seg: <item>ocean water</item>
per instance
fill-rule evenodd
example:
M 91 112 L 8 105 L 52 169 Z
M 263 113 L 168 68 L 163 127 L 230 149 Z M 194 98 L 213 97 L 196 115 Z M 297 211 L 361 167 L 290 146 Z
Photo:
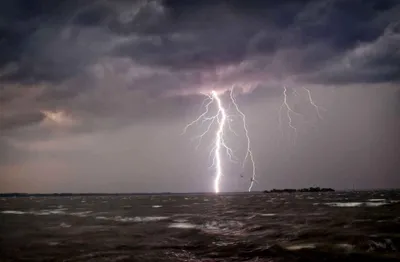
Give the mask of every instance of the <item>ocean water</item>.
M 366 192 L 298 193 L 289 194 L 167 195 L 95 196 L 1 198 L 0 203 L 0 261 L 260 261 L 400 261 L 400 192 L 392 191 Z

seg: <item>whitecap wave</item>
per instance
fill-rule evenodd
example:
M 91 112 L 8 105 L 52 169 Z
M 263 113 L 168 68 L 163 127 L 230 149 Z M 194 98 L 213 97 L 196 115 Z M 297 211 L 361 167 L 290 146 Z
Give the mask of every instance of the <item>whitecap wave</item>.
M 312 249 L 316 248 L 316 245 L 315 244 L 307 243 L 309 244 L 305 243 L 303 244 L 299 244 L 286 247 L 286 249 L 293 251 L 297 250 L 306 249 Z
M 83 211 L 81 212 L 77 212 L 69 213 L 69 215 L 80 217 L 85 217 L 89 214 L 93 212 L 91 211 Z
M 54 215 L 65 214 L 65 212 L 64 210 L 60 210 L 56 209 L 57 210 L 48 210 L 30 211 L 26 211 L 8 210 L 3 211 L 0 213 L 7 214 L 11 214 L 22 215 L 26 214 L 42 216 L 47 215 Z
M 241 222 L 233 220 L 228 220 L 230 221 L 211 221 L 207 222 L 203 225 L 200 228 L 205 232 L 211 234 L 235 235 L 242 234 L 244 231 L 244 224 Z
M 164 220 L 168 219 L 170 217 L 158 216 L 140 217 L 125 217 L 119 216 L 111 217 L 97 216 L 96 219 L 103 220 L 110 220 L 118 222 L 152 222 Z
M 257 214 L 264 217 L 272 217 L 277 215 L 273 213 L 268 213 L 262 214 L 264 213 L 259 213 L 261 214 Z
M 60 224 L 60 227 L 65 228 L 69 228 L 72 226 L 69 224 L 67 224 L 63 222 L 63 223 Z
M 35 211 L 26 211 L 8 210 L 2 211 L 0 212 L 4 214 L 8 214 L 25 215 L 23 214 L 40 216 L 55 215 L 68 215 L 72 216 L 85 217 L 93 211 L 74 212 L 70 213 L 66 212 L 67 208 L 62 208 L 60 209 L 56 209 L 50 210 L 52 209 L 46 209 Z
M 36 215 L 42 216 L 47 215 L 62 215 L 66 213 L 65 210 L 67 209 L 62 209 L 48 210 L 44 209 L 46 210 L 34 211 L 30 212 L 31 214 Z
M 193 224 L 187 223 L 172 223 L 167 227 L 170 228 L 175 228 L 186 229 L 190 229 L 197 228 L 198 226 Z
M 350 251 L 354 249 L 355 247 L 356 246 L 346 243 L 340 243 L 342 244 L 337 244 L 336 246 L 341 249 L 348 251 Z
M 3 214 L 11 214 L 22 215 L 27 213 L 28 212 L 18 211 L 10 210 L 6 210 L 1 212 Z
M 385 199 L 369 199 L 368 201 L 364 202 L 335 202 L 323 203 L 326 205 L 333 207 L 376 207 L 383 206 L 399 202 L 395 200 L 391 201 L 389 201 Z
M 363 204 L 363 202 L 332 202 L 328 203 L 326 203 L 324 204 L 332 207 L 361 207 Z
M 385 202 L 367 202 L 364 204 L 368 207 L 375 207 L 382 206 L 390 204 L 391 203 Z
M 368 199 L 369 202 L 385 202 L 388 200 L 380 198 L 373 199 L 375 198 L 371 199 Z

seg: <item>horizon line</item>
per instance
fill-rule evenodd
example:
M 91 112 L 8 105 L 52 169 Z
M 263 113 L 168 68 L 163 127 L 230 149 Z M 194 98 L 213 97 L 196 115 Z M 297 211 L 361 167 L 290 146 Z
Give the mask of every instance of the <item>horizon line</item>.
M 192 194 L 211 194 L 215 195 L 232 194 L 248 194 L 263 193 L 266 191 L 274 190 L 272 189 L 269 190 L 253 191 L 252 192 L 244 191 L 231 191 L 216 193 L 212 191 L 194 192 L 167 192 L 169 191 L 161 192 L 114 192 L 110 193 L 102 192 L 62 192 L 40 193 L 14 192 L 0 192 L 0 196 L 9 195 L 68 195 L 154 195 L 173 194 L 177 195 Z M 383 191 L 400 190 L 400 188 L 372 188 L 370 189 L 338 189 L 340 190 L 333 189 L 337 192 L 362 191 L 362 192 L 369 191 Z M 277 189 L 280 190 L 285 190 L 283 189 Z M 300 189 L 295 189 L 298 190 Z

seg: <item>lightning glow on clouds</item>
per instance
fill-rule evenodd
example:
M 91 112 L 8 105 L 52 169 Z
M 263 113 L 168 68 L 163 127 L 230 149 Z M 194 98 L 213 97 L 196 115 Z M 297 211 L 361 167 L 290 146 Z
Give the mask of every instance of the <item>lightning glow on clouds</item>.
M 65 112 L 61 111 L 57 111 L 41 110 L 40 112 L 49 120 L 57 124 L 58 125 L 65 125 L 63 126 L 73 125 L 77 123 L 77 121 L 71 117 L 66 114 Z

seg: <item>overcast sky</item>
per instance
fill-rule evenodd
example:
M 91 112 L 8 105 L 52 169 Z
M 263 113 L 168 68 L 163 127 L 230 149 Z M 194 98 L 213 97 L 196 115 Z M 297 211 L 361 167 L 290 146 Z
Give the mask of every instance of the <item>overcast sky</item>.
M 0 192 L 195 192 L 213 190 L 214 169 L 209 155 L 216 129 L 212 128 L 197 150 L 195 137 L 204 131 L 200 125 L 194 126 L 182 135 L 183 128 L 200 114 L 205 92 L 218 91 L 225 106 L 229 105 L 229 89 L 234 85 L 237 102 L 246 117 L 256 168 L 257 181 L 254 190 L 316 186 L 339 188 L 392 188 L 400 186 L 400 5 L 398 0 L 321 0 L 316 1 L 228 0 L 143 1 L 105 0 L 96 1 L 86 0 L 44 1 L 15 0 L 0 3 Z M 230 163 L 223 155 L 224 176 L 221 181 L 221 191 L 247 191 L 251 176 L 251 164 Z M 239 135 L 226 134 L 239 159 L 244 159 L 246 142 L 240 120 L 236 117 L 232 124 Z M 279 119 L 279 110 L 284 100 L 283 87 L 287 88 L 287 102 L 294 113 L 290 114 L 297 136 L 291 127 L 284 107 Z M 311 92 L 314 104 L 310 103 L 307 89 Z

